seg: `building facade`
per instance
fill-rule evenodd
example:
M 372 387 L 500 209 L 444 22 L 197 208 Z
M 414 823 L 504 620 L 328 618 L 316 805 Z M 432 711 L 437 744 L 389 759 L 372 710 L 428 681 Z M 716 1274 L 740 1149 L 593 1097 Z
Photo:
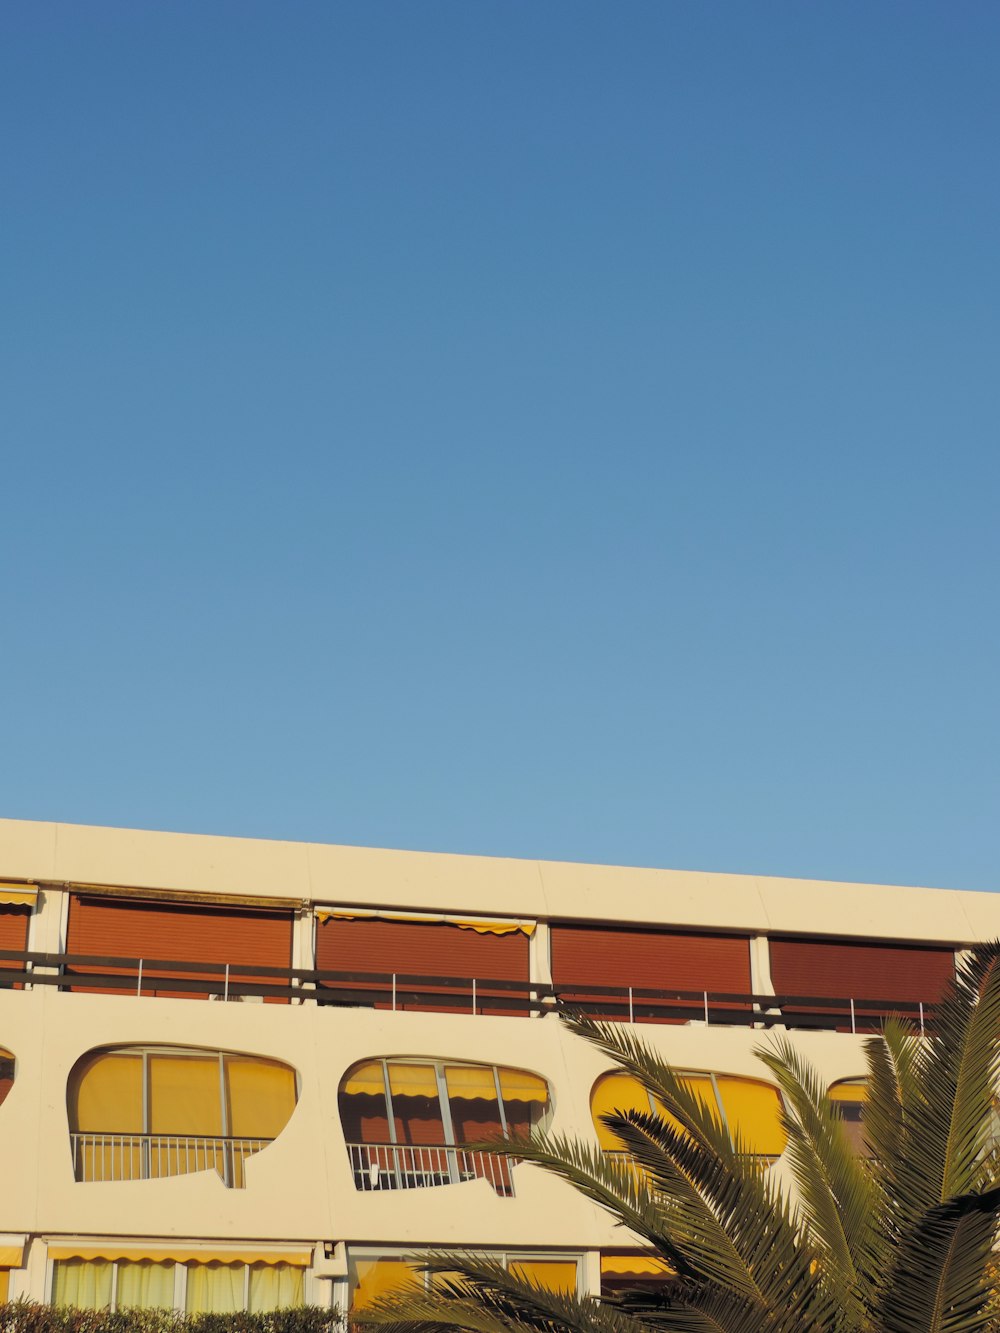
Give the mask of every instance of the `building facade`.
M 543 1281 L 586 1293 L 657 1280 L 656 1264 L 601 1211 L 540 1170 L 467 1147 L 499 1133 L 515 1136 L 540 1127 L 617 1148 L 597 1117 L 603 1109 L 643 1104 L 644 1094 L 559 1021 L 562 1004 L 640 1027 L 643 1036 L 689 1077 L 744 1146 L 783 1170 L 778 1093 L 754 1053 L 772 1031 L 789 1029 L 857 1124 L 865 1037 L 889 1011 L 928 1021 L 962 949 L 1000 934 L 1000 899 L 989 894 L 537 862 L 0 821 L 0 1295 L 91 1306 L 149 1305 L 194 1310 L 269 1309 L 302 1302 L 356 1308 L 407 1273 L 406 1255 L 429 1246 L 487 1251 Z

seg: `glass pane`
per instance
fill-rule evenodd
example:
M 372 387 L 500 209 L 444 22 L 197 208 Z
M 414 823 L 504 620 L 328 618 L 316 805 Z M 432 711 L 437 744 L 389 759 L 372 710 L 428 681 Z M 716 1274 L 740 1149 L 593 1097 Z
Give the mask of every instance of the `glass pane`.
M 355 1069 L 342 1084 L 339 1096 L 340 1114 L 346 1143 L 389 1143 L 390 1137 L 384 1085 L 382 1062 L 370 1062 Z
M 601 1146 L 609 1150 L 622 1150 L 624 1145 L 614 1132 L 603 1123 L 601 1117 L 606 1114 L 635 1110 L 648 1114 L 651 1109 L 649 1095 L 641 1083 L 631 1075 L 624 1073 L 612 1073 L 601 1078 L 594 1087 L 591 1099 L 591 1113 Z
M 502 1136 L 503 1130 L 493 1067 L 449 1066 L 444 1069 L 456 1145 L 489 1140 Z
M 422 1275 L 416 1272 L 412 1266 L 400 1260 L 390 1259 L 352 1259 L 349 1263 L 349 1279 L 351 1292 L 350 1307 L 355 1310 L 364 1308 L 378 1297 L 390 1291 L 416 1283 L 422 1285 Z
M 529 1137 L 533 1129 L 545 1127 L 550 1106 L 549 1090 L 544 1078 L 523 1071 L 501 1068 L 499 1074 L 504 1111 L 510 1136 Z
M 181 1055 L 151 1055 L 149 1059 L 149 1120 L 151 1133 L 161 1135 L 219 1136 L 223 1134 L 219 1059 Z
M 233 1313 L 244 1309 L 244 1286 L 245 1264 L 208 1263 L 188 1265 L 186 1305 L 187 1313 Z
M 98 1134 L 141 1134 L 143 1130 L 142 1107 L 142 1058 L 138 1055 L 98 1055 L 82 1062 L 75 1067 L 70 1079 L 68 1099 L 71 1131 Z
M 286 1264 L 254 1264 L 250 1269 L 248 1309 L 252 1312 L 266 1311 L 301 1306 L 304 1302 L 304 1276 L 301 1268 Z
M 53 1266 L 53 1304 L 60 1306 L 73 1306 L 84 1309 L 99 1309 L 111 1306 L 113 1263 L 107 1260 L 67 1260 L 55 1262 Z
M 507 1266 L 511 1275 L 531 1284 L 552 1292 L 575 1293 L 577 1288 L 577 1265 L 575 1261 L 550 1260 L 530 1260 L 512 1259 Z
M 229 1132 L 232 1136 L 259 1139 L 275 1139 L 288 1122 L 296 1103 L 295 1073 L 289 1066 L 278 1062 L 248 1058 L 226 1057 L 225 1065 L 230 1125 Z
M 174 1308 L 174 1264 L 170 1262 L 136 1261 L 119 1260 L 116 1295 L 116 1309 L 121 1309 L 133 1307 L 148 1308 Z
M 439 1145 L 445 1142 L 444 1129 L 435 1073 L 433 1066 L 389 1063 L 390 1090 L 392 1095 L 397 1143 L 408 1145 Z
M 723 1075 L 717 1077 L 717 1085 L 730 1132 L 735 1144 L 738 1138 L 747 1153 L 770 1157 L 780 1156 L 786 1146 L 787 1138 L 780 1121 L 782 1106 L 780 1095 L 777 1088 L 759 1081 Z

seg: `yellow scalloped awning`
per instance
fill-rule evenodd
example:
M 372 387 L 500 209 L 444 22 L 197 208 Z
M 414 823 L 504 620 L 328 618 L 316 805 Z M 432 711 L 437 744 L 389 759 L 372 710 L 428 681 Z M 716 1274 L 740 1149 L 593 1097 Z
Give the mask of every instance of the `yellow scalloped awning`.
M 23 884 L 0 882 L 0 905 L 34 906 L 37 898 L 37 886 Z
M 23 1260 L 23 1256 L 24 1246 L 23 1245 L 6 1245 L 0 1246 L 0 1268 L 7 1269 L 21 1267 Z
M 311 1250 L 284 1251 L 274 1250 L 201 1250 L 183 1246 L 163 1247 L 106 1243 L 106 1244 L 49 1245 L 48 1257 L 53 1260 L 82 1259 L 129 1260 L 159 1262 L 234 1263 L 252 1264 L 259 1263 L 277 1264 L 282 1263 L 297 1267 L 308 1267 L 313 1259 Z
M 388 910 L 317 907 L 315 913 L 317 920 L 323 922 L 329 919 L 351 920 L 360 919 L 373 919 L 430 924 L 446 924 L 483 934 L 503 935 L 520 932 L 530 936 L 534 933 L 537 924 L 533 921 L 502 919 L 468 919 L 436 914 L 415 914 Z
M 382 1063 L 375 1061 L 358 1066 L 342 1086 L 342 1093 L 349 1095 L 369 1095 L 384 1096 L 385 1087 Z
M 646 1254 L 601 1254 L 601 1273 L 609 1275 L 650 1276 L 670 1276 L 671 1270 L 664 1260 Z
M 545 1079 L 529 1072 L 512 1069 L 502 1068 L 499 1070 L 501 1091 L 504 1101 L 547 1102 L 549 1098 L 549 1089 Z
M 833 1101 L 860 1104 L 866 1100 L 866 1084 L 864 1080 L 858 1081 L 843 1081 L 833 1084 L 828 1090 L 828 1096 Z
M 393 1096 L 407 1096 L 437 1099 L 439 1095 L 436 1073 L 434 1067 L 429 1065 L 412 1065 L 390 1062 L 388 1066 L 390 1089 Z

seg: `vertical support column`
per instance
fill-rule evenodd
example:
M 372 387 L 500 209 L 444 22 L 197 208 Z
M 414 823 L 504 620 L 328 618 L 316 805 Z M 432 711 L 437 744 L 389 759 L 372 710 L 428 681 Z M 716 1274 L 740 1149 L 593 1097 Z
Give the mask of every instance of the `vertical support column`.
M 762 935 L 751 936 L 750 945 L 750 971 L 752 992 L 757 996 L 775 995 L 770 966 L 769 937 Z M 760 1006 L 765 1012 L 775 1012 L 772 1010 L 766 1010 L 766 1006 Z
M 579 1286 L 580 1294 L 584 1296 L 600 1297 L 601 1291 L 601 1258 L 600 1251 L 585 1251 L 582 1258 Z
M 60 886 L 39 884 L 36 902 L 29 919 L 27 937 L 27 952 L 60 953 L 65 952 L 70 894 Z M 37 967 L 32 969 L 46 975 L 58 975 L 58 967 Z
M 552 983 L 550 937 L 549 923 L 538 921 L 529 940 L 529 981 L 548 988 Z M 532 1013 L 532 1017 L 547 1017 L 543 1011 Z M 539 997 L 537 992 L 531 991 L 531 998 L 536 1001 Z
M 296 911 L 293 923 L 292 954 L 292 967 L 311 971 L 315 967 L 315 943 L 316 919 L 311 906 L 303 905 Z M 292 1003 L 302 1004 L 306 1003 L 315 1004 L 315 996 L 308 994 L 315 991 L 314 983 L 300 982 L 299 987 L 304 993 Z

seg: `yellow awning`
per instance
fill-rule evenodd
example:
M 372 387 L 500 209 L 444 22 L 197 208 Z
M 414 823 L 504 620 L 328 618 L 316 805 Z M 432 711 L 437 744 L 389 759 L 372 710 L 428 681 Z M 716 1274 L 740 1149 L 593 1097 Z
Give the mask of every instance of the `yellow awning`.
M 518 1101 L 546 1103 L 549 1099 L 549 1090 L 546 1080 L 530 1072 L 511 1069 L 501 1068 L 499 1072 L 501 1093 L 505 1101 Z
M 0 1268 L 16 1268 L 22 1266 L 24 1246 L 22 1245 L 6 1245 L 0 1246 Z
M 505 919 L 468 919 L 429 913 L 418 914 L 379 909 L 341 908 L 320 906 L 315 909 L 316 920 L 323 922 L 329 919 L 351 920 L 360 919 L 371 919 L 430 924 L 446 924 L 480 933 L 503 935 L 520 931 L 529 936 L 535 932 L 536 923 L 532 921 Z
M 445 1066 L 445 1077 L 449 1097 L 455 1099 L 487 1099 L 496 1102 L 497 1094 L 493 1068 L 489 1066 Z
M 33 906 L 36 902 L 38 890 L 35 885 L 0 882 L 0 905 L 20 905 Z
M 357 1067 L 342 1087 L 342 1092 L 348 1095 L 369 1095 L 384 1096 L 385 1086 L 382 1066 L 380 1062 L 370 1062 Z
M 663 1259 L 645 1254 L 636 1253 L 632 1254 L 601 1254 L 601 1273 L 610 1275 L 669 1276 L 672 1270 Z
M 412 1065 L 390 1062 L 389 1067 L 389 1076 L 390 1090 L 393 1096 L 411 1096 L 438 1099 L 438 1085 L 434 1067 L 427 1065 Z
M 287 1251 L 252 1249 L 245 1250 L 205 1249 L 200 1250 L 189 1246 L 164 1247 L 116 1243 L 49 1245 L 48 1256 L 51 1260 L 93 1259 L 188 1263 L 282 1263 L 297 1267 L 309 1267 L 312 1261 L 312 1250 Z
M 828 1091 L 828 1095 L 832 1101 L 860 1104 L 866 1100 L 866 1083 L 862 1080 L 855 1081 L 843 1081 L 833 1084 Z

